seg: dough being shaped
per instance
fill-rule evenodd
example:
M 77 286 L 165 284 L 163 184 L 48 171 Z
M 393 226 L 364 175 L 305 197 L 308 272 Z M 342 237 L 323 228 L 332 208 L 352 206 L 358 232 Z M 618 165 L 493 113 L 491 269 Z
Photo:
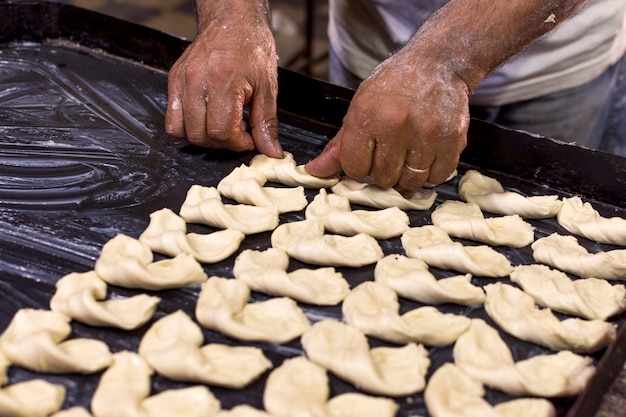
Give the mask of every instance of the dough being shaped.
M 383 284 L 395 291 L 399 296 L 426 304 L 435 305 L 446 303 L 451 303 L 470 306 L 480 304 L 484 301 L 485 295 L 482 288 L 471 284 L 471 274 L 461 275 L 437 279 L 428 269 L 428 265 L 421 260 L 397 254 L 391 254 L 378 261 L 374 270 L 375 281 Z
M 514 396 L 560 397 L 576 395 L 582 392 L 595 372 L 592 358 L 578 355 L 569 351 L 561 351 L 555 354 L 537 355 L 525 360 L 515 362 L 511 352 L 496 330 L 480 319 L 473 319 L 469 330 L 459 337 L 455 344 L 453 352 L 456 365 L 472 378 L 488 386 Z
M 261 207 L 276 207 L 280 213 L 299 211 L 305 208 L 308 202 L 302 186 L 292 187 L 268 187 L 263 185 L 267 180 L 264 174 L 257 170 L 245 165 L 241 165 L 226 176 L 218 183 L 217 190 L 224 196 L 240 203 Z
M 414 309 L 400 315 L 400 306 L 395 292 L 383 284 L 372 281 L 366 281 L 355 287 L 345 299 L 342 305 L 343 314 L 345 321 L 365 334 L 379 339 L 398 344 L 404 344 L 412 342 L 419 343 L 429 346 L 443 346 L 451 344 L 470 327 L 470 319 L 460 315 L 440 313 L 435 307 L 427 306 Z
M 190 254 L 200 263 L 217 263 L 227 258 L 237 251 L 245 236 L 243 232 L 232 229 L 226 229 L 207 234 L 187 233 L 186 228 L 186 221 L 167 207 L 150 214 L 150 223 L 144 232 L 139 236 L 139 240 L 149 246 L 152 251 L 174 257 L 180 254 Z
M 554 233 L 550 235 L 536 240 L 531 246 L 533 250 L 533 257 L 536 261 L 553 267 L 565 272 L 581 277 L 591 277 L 609 280 L 614 279 L 622 280 L 626 278 L 626 249 L 612 250 L 594 253 L 589 253 L 578 241 L 575 236 L 569 235 L 565 236 Z
M 433 417 L 523 417 L 529 416 L 538 417 L 556 417 L 556 410 L 551 402 L 542 398 L 522 398 L 500 403 L 495 406 L 490 405 L 484 398 L 485 391 L 481 383 L 471 378 L 455 365 L 451 363 L 445 363 L 433 373 L 424 392 L 424 398 L 429 414 Z
M 391 397 L 411 395 L 421 391 L 425 384 L 425 375 L 431 362 L 426 349 L 421 345 L 410 343 L 401 347 L 379 347 L 370 349 L 367 339 L 363 333 L 356 328 L 332 319 L 325 319 L 316 323 L 301 337 L 301 342 L 308 358 L 337 376 L 353 384 L 361 390 L 371 393 Z
M 259 207 L 251 205 L 237 204 L 224 204 L 220 193 L 216 188 L 193 185 L 188 191 L 179 213 L 182 218 L 188 223 L 195 223 L 207 225 L 218 228 L 236 230 L 248 235 L 273 230 L 279 224 L 279 210 L 275 207 Z
M 190 254 L 181 254 L 171 259 L 165 259 L 153 263 L 153 253 L 148 246 L 138 240 L 123 234 L 119 234 L 104 244 L 99 258 L 96 262 L 94 269 L 99 276 L 109 284 L 127 288 L 151 290 L 160 290 L 176 288 L 204 282 L 208 278 L 201 265 Z
M 198 298 L 195 312 L 197 320 L 203 327 L 215 330 L 235 339 L 251 341 L 263 341 L 279 344 L 288 342 L 300 336 L 311 326 L 308 319 L 297 305 L 295 301 L 287 297 L 274 298 L 264 301 L 252 303 L 248 303 L 250 296 L 250 287 L 244 282 L 238 279 L 224 278 L 213 276 L 203 285 Z
M 391 399 L 372 397 L 358 393 L 346 393 L 338 395 L 329 401 L 329 382 L 326 370 L 302 356 L 284 360 L 281 366 L 272 371 L 268 377 L 263 395 L 264 408 L 274 417 L 314 416 L 319 417 L 351 417 L 355 416 L 364 417 L 394 417 L 398 407 Z
M 90 374 L 104 369 L 111 363 L 112 357 L 107 345 L 101 341 L 92 339 L 78 338 L 65 341 L 71 334 L 70 318 L 60 313 L 46 310 L 20 309 L 16 313 L 9 325 L 0 336 L 0 351 L 10 363 L 32 371 L 47 373 L 73 373 Z
M 289 257 L 283 249 L 269 248 L 263 252 L 249 249 L 242 251 L 235 260 L 233 271 L 233 275 L 247 284 L 251 290 L 277 296 L 286 296 L 301 302 L 316 305 L 335 305 L 341 302 L 349 292 L 349 285 L 341 273 L 330 267 L 316 269 L 302 268 L 291 272 L 287 272 Z
M 204 345 L 204 336 L 199 326 L 195 323 L 183 311 L 179 310 L 158 320 L 144 335 L 139 346 L 139 353 L 158 374 L 175 381 L 194 382 L 231 388 L 242 388 L 256 379 L 265 371 L 271 367 L 271 362 L 265 357 L 260 349 L 254 347 L 232 346 L 214 343 Z
M 518 215 L 512 215 L 497 217 L 485 218 L 479 207 L 476 203 L 466 203 L 459 201 L 447 200 L 436 208 L 431 216 L 433 224 L 447 232 L 450 236 L 477 241 L 494 246 L 508 246 L 518 248 L 530 245 L 534 240 L 534 227 L 525 221 Z
M 95 271 L 90 271 L 85 273 L 71 273 L 61 278 L 56 284 L 56 291 L 50 300 L 50 309 L 63 314 L 79 322 L 98 327 L 113 327 L 128 330 L 135 329 L 146 323 L 153 315 L 160 301 L 159 297 L 140 294 L 127 298 L 105 300 L 107 293 L 107 286 L 105 281 L 101 279 Z
M 619 217 L 603 217 L 593 207 L 591 203 L 582 201 L 580 197 L 563 198 L 563 204 L 557 215 L 557 220 L 559 224 L 571 233 L 578 235 L 597 242 L 602 243 L 622 246 L 626 246 L 626 219 Z
M 409 217 L 405 212 L 397 207 L 392 207 L 380 210 L 352 210 L 348 198 L 335 194 L 328 194 L 325 189 L 321 189 L 318 194 L 307 207 L 305 213 L 307 219 L 315 219 L 322 220 L 326 231 L 347 236 L 351 236 L 361 233 L 367 234 L 377 239 L 387 239 L 399 236 L 409 228 Z
M 540 305 L 556 311 L 589 319 L 596 319 L 605 320 L 626 310 L 626 289 L 624 285 L 612 285 L 605 280 L 594 278 L 572 280 L 563 272 L 551 269 L 544 265 L 520 265 L 515 267 L 509 278 L 516 283 Z
M 502 330 L 520 339 L 556 350 L 569 350 L 580 353 L 589 353 L 594 352 L 607 346 L 616 339 L 616 328 L 613 324 L 600 320 L 585 320 L 577 318 L 570 318 L 560 321 L 548 308 L 540 309 L 536 306 L 532 297 L 516 287 L 498 282 L 485 286 L 487 296 L 484 305 L 488 314 Z
M 220 408 L 220 403 L 205 386 L 197 386 L 180 389 L 166 390 L 150 398 L 152 369 L 140 355 L 129 351 L 122 351 L 115 354 L 112 366 L 104 372 L 91 400 L 91 407 L 94 417 L 161 417 L 182 415 L 192 417 L 212 417 Z
M 401 192 L 393 188 L 383 188 L 375 185 L 357 181 L 347 177 L 344 178 L 331 188 L 334 193 L 348 198 L 351 203 L 382 209 L 396 207 L 402 210 L 427 210 L 431 208 L 435 201 L 437 194 L 435 191 L 428 189 Z
M 53 384 L 42 379 L 36 379 L 10 385 L 0 389 L 0 415 L 6 417 L 32 417 L 47 416 L 57 411 L 62 407 L 66 394 L 66 389 L 61 385 Z
M 271 235 L 271 243 L 273 247 L 284 250 L 290 257 L 309 264 L 340 267 L 341 266 L 360 267 L 374 263 L 383 257 L 383 252 L 375 238 L 363 233 L 348 237 L 339 235 L 325 234 L 322 220 L 310 220 L 297 221 L 285 223 L 277 227 Z
M 80 406 L 75 406 L 68 409 L 62 410 L 55 413 L 49 417 L 92 417 L 90 413 L 84 407 Z
M 289 186 L 301 186 L 312 189 L 316 189 L 333 186 L 339 181 L 339 177 L 326 178 L 322 178 L 311 175 L 306 170 L 304 165 L 297 165 L 292 153 L 284 151 L 282 159 L 275 158 L 271 158 L 263 154 L 255 155 L 250 162 L 249 166 L 255 170 L 261 172 L 265 177 L 267 181 L 279 183 Z
M 510 261 L 503 255 L 486 245 L 474 246 L 464 245 L 459 242 L 454 242 L 444 230 L 434 225 L 423 226 L 411 228 L 401 236 L 401 243 L 406 253 L 409 257 L 421 260 L 433 267 L 448 270 L 455 270 L 460 272 L 473 274 L 474 276 L 491 277 L 495 278 L 508 276 L 512 269 Z
M 458 193 L 461 199 L 469 203 L 476 203 L 482 211 L 502 215 L 517 215 L 527 219 L 541 219 L 554 217 L 558 213 L 562 203 L 557 195 L 531 196 L 527 197 L 515 192 L 505 191 L 499 182 L 495 179 L 482 174 L 475 170 L 468 170 L 459 181 L 458 188 Z

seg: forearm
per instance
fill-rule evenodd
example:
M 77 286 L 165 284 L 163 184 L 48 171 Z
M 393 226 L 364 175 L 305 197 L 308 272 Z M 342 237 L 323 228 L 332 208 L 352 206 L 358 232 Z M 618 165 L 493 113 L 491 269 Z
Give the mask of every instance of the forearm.
M 201 33 L 208 25 L 221 25 L 223 29 L 235 32 L 241 30 L 243 24 L 249 27 L 262 26 L 271 27 L 271 15 L 268 0 L 228 0 L 224 1 L 214 0 L 196 0 L 196 7 L 198 19 L 198 28 Z

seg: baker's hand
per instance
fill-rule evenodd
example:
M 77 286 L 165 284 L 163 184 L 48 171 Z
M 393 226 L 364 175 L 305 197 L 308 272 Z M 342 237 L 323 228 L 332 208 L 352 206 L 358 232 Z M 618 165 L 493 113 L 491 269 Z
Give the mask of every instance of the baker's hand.
M 346 175 L 356 179 L 361 179 L 369 175 L 373 183 L 382 187 L 400 186 L 411 189 L 419 188 L 427 182 L 434 185 L 444 182 L 457 167 L 460 154 L 465 146 L 469 120 L 468 87 L 453 72 L 429 62 L 415 62 L 401 50 L 378 67 L 368 79 L 363 82 L 357 90 L 338 133 L 327 145 L 321 154 L 306 165 L 307 171 L 314 176 L 327 177 L 335 175 L 342 170 Z
M 256 149 L 271 157 L 282 157 L 282 149 L 278 141 L 278 125 L 276 111 L 277 87 L 277 56 L 273 36 L 269 24 L 222 20 L 205 26 L 171 69 L 168 76 L 168 103 L 165 122 L 166 132 L 172 136 L 187 139 L 193 144 L 209 148 L 245 151 Z M 249 127 L 242 117 L 245 105 L 249 105 Z M 240 14 L 233 14 L 233 20 Z

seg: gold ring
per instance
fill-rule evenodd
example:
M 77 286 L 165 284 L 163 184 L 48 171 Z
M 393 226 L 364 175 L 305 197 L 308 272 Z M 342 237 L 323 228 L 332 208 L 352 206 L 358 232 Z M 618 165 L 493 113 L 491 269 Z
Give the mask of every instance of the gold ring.
M 406 169 L 413 173 L 418 174 L 422 174 L 427 172 L 431 169 L 429 167 L 422 169 L 414 168 L 405 163 L 404 166 Z

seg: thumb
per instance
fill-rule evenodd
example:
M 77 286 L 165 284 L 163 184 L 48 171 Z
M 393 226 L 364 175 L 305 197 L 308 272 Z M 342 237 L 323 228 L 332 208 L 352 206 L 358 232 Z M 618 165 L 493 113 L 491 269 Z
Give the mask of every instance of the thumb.
M 315 158 L 306 164 L 305 167 L 306 171 L 311 175 L 324 178 L 335 176 L 339 174 L 342 168 L 340 158 L 340 138 L 337 136 L 330 141 L 329 141 L 322 152 Z

